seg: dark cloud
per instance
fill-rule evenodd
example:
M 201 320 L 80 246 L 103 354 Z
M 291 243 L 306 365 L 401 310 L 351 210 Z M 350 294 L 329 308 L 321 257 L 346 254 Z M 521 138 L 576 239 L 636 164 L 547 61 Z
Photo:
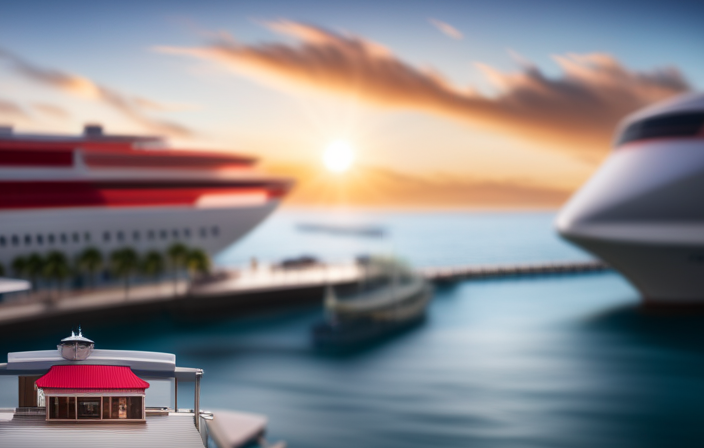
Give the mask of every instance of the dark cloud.
M 188 137 L 193 133 L 184 126 L 167 121 L 154 119 L 144 114 L 144 109 L 154 109 L 144 107 L 144 101 L 149 101 L 142 98 L 134 98 L 126 95 L 114 89 L 100 85 L 84 77 L 38 66 L 13 53 L 0 49 L 0 58 L 4 59 L 12 65 L 14 69 L 26 78 L 33 81 L 59 90 L 75 96 L 99 101 L 111 107 L 152 132 L 181 137 Z
M 518 72 L 506 74 L 483 65 L 477 65 L 498 89 L 496 96 L 483 95 L 472 89 L 454 86 L 436 73 L 417 68 L 403 61 L 383 46 L 359 37 L 336 33 L 319 27 L 287 21 L 280 21 L 267 24 L 273 31 L 296 38 L 299 43 L 266 43 L 254 45 L 242 44 L 227 36 L 220 37 L 206 46 L 193 48 L 157 47 L 161 52 L 194 56 L 219 62 L 257 80 L 272 80 L 283 84 L 285 88 L 307 87 L 352 96 L 387 107 L 419 110 L 447 116 L 467 122 L 477 127 L 560 146 L 582 156 L 602 153 L 608 146 L 616 123 L 626 114 L 645 105 L 688 90 L 689 84 L 675 67 L 643 72 L 628 69 L 612 56 L 598 53 L 582 55 L 572 54 L 553 57 L 564 73 L 558 78 L 549 78 L 535 66 L 526 63 Z

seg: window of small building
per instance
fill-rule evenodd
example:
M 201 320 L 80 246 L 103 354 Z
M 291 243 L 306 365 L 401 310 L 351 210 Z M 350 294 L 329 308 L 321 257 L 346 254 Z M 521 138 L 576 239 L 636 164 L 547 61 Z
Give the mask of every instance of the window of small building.
M 103 239 L 105 242 L 109 242 L 111 238 L 110 232 L 104 232 L 103 235 Z
M 31 245 L 32 239 L 31 235 L 25 235 L 24 240 L 24 244 L 27 245 Z
M 44 240 L 42 235 L 38 235 L 37 234 L 36 239 L 37 244 L 43 244 Z
M 173 238 L 178 239 L 179 237 L 179 233 L 178 229 L 174 229 L 173 228 L 172 233 Z
M 63 233 L 61 234 L 60 235 L 60 239 L 61 243 L 66 244 L 68 242 L 68 238 L 67 234 Z
M 130 397 L 103 397 L 103 419 L 143 419 L 143 397 L 139 396 L 134 396 Z
M 80 235 L 76 232 L 75 231 L 72 235 L 72 239 L 74 243 L 79 243 L 80 241 Z
M 205 227 L 201 227 L 200 230 L 200 237 L 202 238 L 206 238 L 207 236 L 207 229 Z
M 134 241 L 139 241 L 140 239 L 140 232 L 135 230 L 134 232 L 133 230 L 132 236 Z
M 153 230 L 149 230 L 147 234 L 147 238 L 150 240 L 153 240 L 155 237 L 155 232 Z
M 189 228 L 185 228 L 183 232 L 185 237 L 190 239 L 191 233 Z
M 218 226 L 214 226 L 211 228 L 211 232 L 213 236 L 217 237 L 219 234 L 220 230 Z
M 101 397 L 97 397 L 78 397 L 77 409 L 78 411 L 78 419 L 101 419 Z
M 117 234 L 117 240 L 121 242 L 124 240 L 124 233 L 122 231 L 118 231 Z
M 84 241 L 86 242 L 90 242 L 90 234 L 89 232 L 85 232 L 84 235 Z
M 75 397 L 50 397 L 49 402 L 49 419 L 76 419 L 76 406 Z
M 4 236 L 0 236 L 0 246 L 4 247 L 6 244 L 6 238 Z
M 12 242 L 13 246 L 18 246 L 20 242 L 20 238 L 16 235 L 13 235 L 11 239 L 12 239 Z
M 166 230 L 161 230 L 160 233 L 160 237 L 162 240 L 166 239 L 168 235 Z
M 54 234 L 50 234 L 47 236 L 47 240 L 49 244 L 53 244 L 55 242 L 55 238 Z

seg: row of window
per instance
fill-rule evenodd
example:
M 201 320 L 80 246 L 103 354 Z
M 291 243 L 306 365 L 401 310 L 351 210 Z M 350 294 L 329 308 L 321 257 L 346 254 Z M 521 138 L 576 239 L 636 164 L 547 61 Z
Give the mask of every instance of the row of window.
M 121 231 L 112 232 L 106 231 L 102 233 L 102 241 L 108 243 L 114 240 L 118 242 L 125 242 L 130 236 L 133 242 L 140 242 L 143 236 L 146 240 L 152 241 L 157 240 L 179 239 L 183 238 L 188 239 L 197 234 L 201 238 L 218 237 L 221 231 L 217 225 L 211 227 L 202 227 L 196 232 L 188 228 L 181 229 L 161 230 L 149 230 L 142 232 L 135 230 L 130 233 Z M 86 243 L 91 243 L 91 233 L 85 232 L 81 235 L 78 231 L 70 234 L 66 233 L 41 235 L 43 234 L 31 235 L 32 234 L 4 236 L 6 235 L 0 235 L 0 247 L 25 245 L 25 246 L 50 244 L 48 245 L 58 244 L 79 243 L 82 241 Z

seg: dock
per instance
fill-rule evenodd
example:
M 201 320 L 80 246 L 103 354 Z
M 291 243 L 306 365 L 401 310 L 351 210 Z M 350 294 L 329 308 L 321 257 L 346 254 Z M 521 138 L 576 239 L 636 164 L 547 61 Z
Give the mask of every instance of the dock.
M 309 266 L 284 269 L 265 265 L 254 268 L 222 270 L 208 279 L 190 282 L 184 279 L 130 286 L 128 295 L 121 285 L 98 289 L 67 292 L 45 291 L 24 295 L 20 294 L 11 299 L 0 302 L 0 333 L 30 328 L 49 329 L 56 325 L 64 328 L 67 323 L 99 324 L 123 317 L 132 321 L 147 320 L 159 315 L 166 315 L 181 321 L 205 320 L 230 315 L 242 315 L 254 312 L 296 306 L 321 304 L 326 285 L 332 285 L 339 289 L 354 288 L 363 275 L 363 268 L 352 262 L 339 264 L 317 264 Z M 474 279 L 596 272 L 610 270 L 607 265 L 599 261 L 564 262 L 481 266 L 475 265 L 419 269 L 419 273 L 429 280 L 438 284 Z
M 419 269 L 423 276 L 428 280 L 434 282 L 447 282 L 471 279 L 505 277 L 530 276 L 556 274 L 581 273 L 608 271 L 612 269 L 608 264 L 598 260 L 576 261 L 519 264 L 513 265 L 473 265 L 454 267 Z

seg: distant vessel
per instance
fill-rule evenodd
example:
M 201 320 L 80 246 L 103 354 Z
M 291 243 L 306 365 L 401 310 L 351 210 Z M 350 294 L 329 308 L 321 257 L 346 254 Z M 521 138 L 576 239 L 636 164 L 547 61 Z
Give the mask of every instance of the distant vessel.
M 338 225 L 327 224 L 301 223 L 296 226 L 301 231 L 326 233 L 334 235 L 345 236 L 381 237 L 385 237 L 386 233 L 384 228 L 377 226 L 370 226 Z
M 16 407 L 7 408 L 7 403 L 0 404 L 0 440 L 3 448 L 48 446 L 55 447 L 123 446 L 138 447 L 155 446 L 194 448 L 209 447 L 228 448 L 248 446 L 269 446 L 264 438 L 268 418 L 262 415 L 228 411 L 200 411 L 200 385 L 203 369 L 176 367 L 174 354 L 133 351 L 94 349 L 94 343 L 79 332 L 62 340 L 57 349 L 8 353 L 8 362 L 0 365 L 0 377 L 17 377 L 18 393 L 4 396 L 20 397 Z M 179 409 L 179 384 L 182 388 L 187 383 L 192 383 L 194 409 Z M 281 442 L 271 446 L 281 448 L 285 445 Z M 151 396 L 147 389 L 157 389 Z
M 560 234 L 598 256 L 622 273 L 641 293 L 647 304 L 704 304 L 704 94 L 689 94 L 649 107 L 626 118 L 619 127 L 614 151 L 600 169 L 560 212 L 555 224 Z
M 426 308 L 432 297 L 432 288 L 422 277 L 397 261 L 373 258 L 362 261 L 366 273 L 357 290 L 345 295 L 337 295 L 331 286 L 327 288 L 324 303 L 326 320 L 314 326 L 312 330 L 313 343 L 318 348 L 328 350 L 343 350 L 356 348 L 386 336 L 391 335 L 420 323 L 425 317 Z
M 16 257 L 58 249 L 71 257 L 90 245 L 105 251 L 128 245 L 139 251 L 164 249 L 177 240 L 212 254 L 233 243 L 257 225 L 275 209 L 292 185 L 290 180 L 265 176 L 255 170 L 256 158 L 224 152 L 169 149 L 163 139 L 156 137 L 106 135 L 100 126 L 89 125 L 82 136 L 19 134 L 7 127 L 0 127 L 0 262 L 7 267 Z

